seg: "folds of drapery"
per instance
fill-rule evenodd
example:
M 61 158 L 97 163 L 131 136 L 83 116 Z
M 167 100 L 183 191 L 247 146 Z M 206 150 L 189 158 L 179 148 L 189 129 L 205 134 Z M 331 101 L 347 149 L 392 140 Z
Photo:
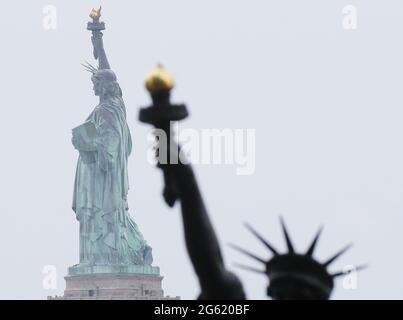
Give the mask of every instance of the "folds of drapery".
M 130 217 L 128 212 L 127 197 L 129 186 L 128 179 L 127 160 L 132 148 L 132 143 L 129 129 L 126 122 L 123 101 L 119 98 L 114 98 L 99 104 L 87 119 L 95 125 L 97 133 L 94 143 L 96 149 L 94 153 L 96 162 L 86 163 L 80 156 L 77 167 L 73 203 L 73 209 L 76 213 L 77 219 L 81 222 L 82 212 L 91 212 L 91 216 L 87 218 L 86 223 L 91 231 L 91 236 L 80 235 L 83 241 L 90 241 L 86 246 L 92 248 L 87 250 L 98 260 L 102 260 L 106 263 L 127 263 L 144 264 L 146 259 L 151 264 L 151 249 L 146 243 L 138 227 Z

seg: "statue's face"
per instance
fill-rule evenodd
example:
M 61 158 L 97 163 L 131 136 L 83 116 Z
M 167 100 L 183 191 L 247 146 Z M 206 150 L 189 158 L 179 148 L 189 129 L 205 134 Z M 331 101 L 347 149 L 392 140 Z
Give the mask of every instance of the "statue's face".
M 97 96 L 100 96 L 101 94 L 101 81 L 96 77 L 92 76 L 91 81 L 92 79 L 93 85 L 94 94 Z

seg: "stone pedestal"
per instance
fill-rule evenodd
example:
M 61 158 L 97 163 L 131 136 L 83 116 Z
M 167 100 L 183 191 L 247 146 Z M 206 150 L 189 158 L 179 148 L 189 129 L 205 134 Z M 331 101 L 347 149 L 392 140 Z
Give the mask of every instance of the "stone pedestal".
M 63 297 L 50 297 L 47 299 L 68 300 L 179 300 L 179 297 L 164 297 L 164 293 L 162 287 L 162 276 L 160 276 L 158 267 L 144 266 L 96 266 L 90 267 L 74 266 L 69 269 L 69 275 L 65 277 L 66 283 L 66 288 Z

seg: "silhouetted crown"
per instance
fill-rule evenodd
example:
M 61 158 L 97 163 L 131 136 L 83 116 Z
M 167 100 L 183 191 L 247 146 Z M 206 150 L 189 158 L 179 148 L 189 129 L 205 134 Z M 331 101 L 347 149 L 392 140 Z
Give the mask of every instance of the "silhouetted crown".
M 332 280 L 336 277 L 346 274 L 348 272 L 339 272 L 331 274 L 327 271 L 327 267 L 352 246 L 348 245 L 323 263 L 318 262 L 312 257 L 322 230 L 322 228 L 320 228 L 313 240 L 306 253 L 301 254 L 295 252 L 291 239 L 282 218 L 280 218 L 288 252 L 282 255 L 256 231 L 250 225 L 245 224 L 248 230 L 262 242 L 264 246 L 272 252 L 273 256 L 270 260 L 265 260 L 246 250 L 235 245 L 230 245 L 235 249 L 260 262 L 265 265 L 265 270 L 258 269 L 251 267 L 238 264 L 239 267 L 251 271 L 266 274 L 269 279 L 269 284 L 267 294 L 277 300 L 296 299 L 329 299 L 334 285 Z M 363 269 L 366 266 L 359 266 L 355 270 Z

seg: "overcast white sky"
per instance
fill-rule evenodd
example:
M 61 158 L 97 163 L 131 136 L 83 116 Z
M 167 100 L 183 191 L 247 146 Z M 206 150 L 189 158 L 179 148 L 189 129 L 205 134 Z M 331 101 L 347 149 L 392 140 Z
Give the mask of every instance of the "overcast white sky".
M 371 268 L 359 274 L 357 290 L 344 290 L 341 279 L 336 282 L 333 299 L 403 299 L 403 260 L 401 250 L 403 218 L 403 153 L 402 148 L 403 86 L 403 4 L 402 0 L 366 1 L 352 0 L 212 1 L 159 0 L 137 1 L 102 0 L 103 18 L 107 24 L 104 39 L 109 59 L 123 89 L 135 150 L 129 161 L 131 187 L 129 201 L 132 216 L 153 248 L 155 261 L 164 277 L 163 285 L 166 294 L 194 298 L 200 292 L 185 250 L 179 209 L 168 210 L 161 197 L 162 174 L 146 161 L 148 128 L 137 121 L 139 107 L 149 105 L 149 97 L 143 86 L 143 77 L 159 61 L 175 74 L 177 85 L 172 99 L 187 104 L 192 116 L 180 126 L 184 128 L 256 128 L 256 173 L 250 176 L 236 176 L 234 166 L 197 165 L 195 169 L 228 266 L 236 262 L 257 265 L 252 261 L 227 247 L 229 242 L 234 242 L 264 257 L 271 256 L 242 226 L 242 221 L 248 221 L 281 250 L 285 247 L 278 220 L 279 213 L 283 214 L 298 250 L 305 250 L 320 224 L 325 226 L 315 257 L 323 261 L 347 243 L 353 242 L 355 247 L 331 266 L 333 271 L 349 264 L 369 263 Z M 71 129 L 83 121 L 96 104 L 89 75 L 79 64 L 85 60 L 93 61 L 90 34 L 86 29 L 90 9 L 100 1 L 41 1 L 3 0 L 0 12 L 2 119 L 0 130 L 1 159 L 0 174 L 0 247 L 1 257 L 0 298 L 44 299 L 48 295 L 62 294 L 67 267 L 78 262 L 78 224 L 70 208 L 77 155 L 70 142 Z M 243 282 L 249 298 L 265 299 L 267 281 L 265 277 L 234 269 Z M 347 31 L 342 28 L 342 8 L 351 4 L 357 6 L 358 30 Z M 58 290 L 45 290 L 42 286 L 42 270 L 45 265 L 55 265 L 58 273 Z M 44 5 L 54 5 L 57 9 L 57 30 L 45 31 L 42 25 Z

